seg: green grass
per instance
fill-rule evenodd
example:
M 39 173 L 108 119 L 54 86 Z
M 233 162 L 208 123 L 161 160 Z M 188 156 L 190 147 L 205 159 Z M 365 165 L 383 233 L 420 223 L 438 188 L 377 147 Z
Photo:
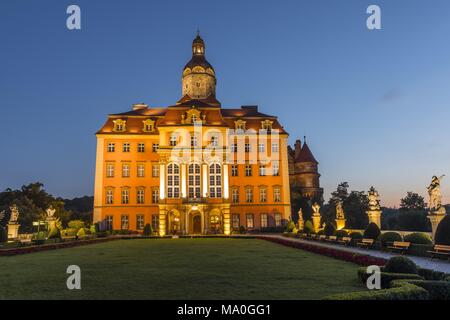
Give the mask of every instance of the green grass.
M 123 240 L 85 246 L 10 257 L 0 257 L 0 299 L 318 299 L 331 294 L 358 291 L 363 289 L 356 276 L 357 266 L 350 263 L 256 239 L 161 239 L 155 240 Z M 70 265 L 79 265 L 82 273 L 81 280 L 82 289 L 70 291 L 66 287 L 67 274 L 65 269 Z

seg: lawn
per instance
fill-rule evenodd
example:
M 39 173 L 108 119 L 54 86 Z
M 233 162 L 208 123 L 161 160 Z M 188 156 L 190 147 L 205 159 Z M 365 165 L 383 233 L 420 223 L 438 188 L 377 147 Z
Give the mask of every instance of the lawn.
M 362 285 L 357 281 L 356 274 L 357 265 L 354 264 L 256 239 L 143 239 L 141 240 L 121 240 L 98 244 L 11 257 L 0 257 L 0 299 L 319 299 L 330 294 L 363 290 Z M 68 290 L 66 286 L 66 268 L 70 265 L 78 265 L 81 269 L 81 290 Z

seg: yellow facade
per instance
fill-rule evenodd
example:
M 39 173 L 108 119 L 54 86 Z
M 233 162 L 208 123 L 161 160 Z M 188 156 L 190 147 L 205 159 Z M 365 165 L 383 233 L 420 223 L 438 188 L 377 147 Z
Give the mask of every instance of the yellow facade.
M 224 109 L 215 98 L 215 71 L 206 60 L 203 40 L 198 35 L 193 44 L 193 56 L 183 71 L 183 98 L 174 105 L 162 108 L 152 108 L 142 104 L 134 105 L 132 111 L 108 116 L 107 122 L 97 134 L 97 148 L 94 211 L 94 222 L 103 222 L 111 229 L 142 230 L 145 224 L 152 224 L 155 231 L 162 236 L 168 234 L 229 234 L 242 226 L 247 230 L 263 230 L 267 228 L 281 228 L 290 216 L 290 201 L 287 133 L 283 129 L 276 117 L 260 113 L 256 106 L 245 106 L 238 109 Z

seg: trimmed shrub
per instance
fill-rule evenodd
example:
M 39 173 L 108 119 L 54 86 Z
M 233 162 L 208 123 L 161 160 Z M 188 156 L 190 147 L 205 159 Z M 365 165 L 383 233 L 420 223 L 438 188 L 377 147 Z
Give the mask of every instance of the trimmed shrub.
M 424 278 L 426 280 L 441 281 L 445 281 L 447 276 L 449 276 L 450 275 L 443 272 L 437 271 L 431 269 L 419 268 L 418 270 L 418 274 Z
M 6 229 L 1 226 L 0 227 L 0 243 L 2 243 L 7 242 L 8 238 L 8 235 Z
M 435 243 L 437 244 L 446 245 L 450 245 L 450 215 L 447 215 L 439 224 L 436 232 L 436 236 Z
M 293 231 L 296 227 L 294 221 L 290 220 L 286 226 L 286 227 L 285 231 L 290 233 L 293 232 Z
M 381 232 L 379 228 L 375 223 L 371 222 L 368 226 L 366 230 L 364 232 L 364 238 L 370 239 L 377 240 L 380 235 Z
M 80 220 L 73 220 L 68 222 L 68 227 L 72 229 L 80 230 L 80 229 L 85 227 L 85 225 L 84 221 Z
M 84 228 L 82 228 L 78 230 L 77 235 L 78 238 L 82 238 L 86 237 L 86 229 Z
M 61 234 L 59 229 L 56 227 L 55 227 L 51 229 L 48 235 L 48 239 L 59 239 L 61 238 Z
M 412 233 L 405 236 L 404 239 L 405 242 L 409 242 L 413 244 L 418 244 L 429 245 L 433 243 L 431 238 L 428 234 L 415 232 L 417 233 Z
M 239 233 L 241 234 L 245 234 L 246 233 L 246 229 L 242 224 L 239 228 Z
M 450 282 L 444 281 L 430 281 L 410 280 L 412 281 L 408 281 L 408 283 L 418 286 L 428 291 L 431 300 L 450 300 Z
M 424 278 L 419 275 L 415 274 L 401 273 L 394 273 L 384 272 L 382 271 L 380 275 L 381 277 L 381 287 L 384 288 L 388 288 L 391 282 L 391 281 L 398 280 L 403 280 L 407 279 L 416 280 L 423 280 Z M 360 281 L 364 284 L 366 284 L 367 280 L 371 275 L 366 272 L 367 268 L 366 267 L 362 267 L 357 270 L 358 277 Z
M 349 237 L 348 236 L 348 232 L 345 230 L 337 230 L 335 234 L 337 238 Z
M 402 256 L 397 256 L 399 257 L 394 257 L 388 260 L 388 261 L 384 268 L 384 271 L 390 273 L 414 274 L 418 274 L 418 272 L 416 264 L 411 260 L 407 258 Z
M 380 239 L 382 246 L 386 246 L 388 243 L 392 243 L 396 241 L 400 241 L 399 242 L 403 240 L 402 236 L 399 233 L 395 232 L 388 232 L 381 234 Z
M 304 233 L 309 234 L 313 234 L 314 232 L 314 228 L 312 222 L 309 220 L 307 220 L 304 225 L 303 232 Z
M 151 224 L 146 224 L 144 227 L 143 231 L 143 235 L 146 236 L 150 236 L 154 233 L 153 232 Z
M 94 224 L 92 224 L 89 229 L 90 233 L 91 234 L 95 235 L 97 231 L 96 225 Z
M 355 231 L 356 232 L 351 232 L 349 235 L 349 237 L 353 240 L 359 240 L 363 239 L 363 234 L 361 232 Z
M 330 223 L 326 223 L 324 230 L 325 235 L 327 236 L 331 236 L 335 235 L 336 231 L 336 226 L 335 228 L 334 224 Z

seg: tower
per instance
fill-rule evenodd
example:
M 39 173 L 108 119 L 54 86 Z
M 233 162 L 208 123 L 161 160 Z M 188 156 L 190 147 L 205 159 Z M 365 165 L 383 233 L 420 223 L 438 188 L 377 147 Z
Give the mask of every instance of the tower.
M 214 69 L 205 57 L 205 43 L 198 33 L 192 44 L 192 58 L 186 65 L 183 70 L 182 79 L 182 94 L 183 96 L 182 100 L 191 99 L 203 100 L 207 99 L 211 100 L 215 100 L 216 90 L 216 78 Z

